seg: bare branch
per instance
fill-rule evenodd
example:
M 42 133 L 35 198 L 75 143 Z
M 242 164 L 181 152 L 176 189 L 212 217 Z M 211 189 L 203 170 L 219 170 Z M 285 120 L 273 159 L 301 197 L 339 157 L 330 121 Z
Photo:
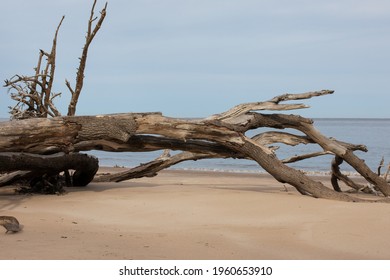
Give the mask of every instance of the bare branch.
M 52 109 L 53 114 L 51 115 L 56 116 L 60 116 L 60 114 L 58 110 L 57 110 L 52 102 L 53 97 L 52 99 L 51 97 L 52 93 L 52 88 L 54 81 L 56 63 L 56 52 L 57 42 L 58 32 L 61 25 L 65 17 L 66 16 L 63 16 L 60 21 L 55 32 L 55 34 L 53 40 L 51 52 L 48 57 L 48 60 L 46 68 L 47 70 L 50 66 L 49 80 L 47 83 L 47 88 L 45 89 L 44 106 L 45 108 L 49 108 Z M 49 110 L 47 110 L 49 114 Z M 45 72 L 46 74 L 46 69 Z
M 283 132 L 271 131 L 269 132 L 265 132 L 252 137 L 253 140 L 263 145 L 267 145 L 277 143 L 281 143 L 292 146 L 295 146 L 299 144 L 305 144 L 314 143 L 312 140 L 305 136 L 300 136 Z
M 380 171 L 383 166 L 384 168 L 384 157 L 382 157 L 382 158 L 377 169 L 377 175 L 380 176 L 381 175 L 381 171 Z
M 335 92 L 332 90 L 320 90 L 322 91 L 317 91 L 304 93 L 300 94 L 286 94 L 277 96 L 268 101 L 271 102 L 278 104 L 281 102 L 285 101 L 300 100 L 305 99 L 309 99 L 313 97 L 323 96 L 324 95 L 332 94 Z
M 209 119 L 213 119 L 224 120 L 232 118 L 236 118 L 247 113 L 252 111 L 267 110 L 294 110 L 299 109 L 308 108 L 308 106 L 304 104 L 279 104 L 280 102 L 285 101 L 297 100 L 304 99 L 308 99 L 317 96 L 331 94 L 335 91 L 327 90 L 323 90 L 321 91 L 309 92 L 301 94 L 287 94 L 276 97 L 268 101 L 264 102 L 260 102 L 246 103 L 238 105 L 227 111 L 223 113 L 211 116 Z
M 390 172 L 390 162 L 387 169 L 387 170 L 384 176 L 384 180 L 387 181 L 388 176 Z
M 68 81 L 66 78 L 65 83 L 71 93 L 72 96 L 75 94 L 74 91 L 71 86 L 69 81 Z
M 376 194 L 377 196 L 377 192 L 372 188 L 370 188 L 364 185 L 359 184 L 355 182 L 347 176 L 341 173 L 339 166 L 343 163 L 343 159 L 340 157 L 336 155 L 331 164 L 332 175 L 331 176 L 331 182 L 333 187 L 335 191 L 341 192 L 341 189 L 338 183 L 338 179 L 339 180 L 343 182 L 348 186 L 352 188 L 356 191 L 360 191 L 371 194 Z
M 303 160 L 320 156 L 333 154 L 334 153 L 323 151 L 319 152 L 316 152 L 307 154 L 299 155 L 294 156 L 286 159 L 281 160 L 282 162 L 288 164 L 286 163 L 291 163 Z
M 35 68 L 35 76 L 27 76 L 15 75 L 9 80 L 5 80 L 5 84 L 4 86 L 9 88 L 8 90 L 13 100 L 17 101 L 16 105 L 12 107 L 10 112 L 13 118 L 17 119 L 21 119 L 35 117 L 46 117 L 50 116 L 53 117 L 61 115 L 54 105 L 52 100 L 60 94 L 51 93 L 54 80 L 55 69 L 56 51 L 57 38 L 59 29 L 64 19 L 63 16 L 60 22 L 56 29 L 53 41 L 52 49 L 50 54 L 40 49 L 37 66 Z M 43 57 L 47 57 L 47 61 L 43 71 L 41 71 Z M 17 92 L 12 92 L 13 89 Z M 24 107 L 25 104 L 27 108 Z
M 68 107 L 68 116 L 74 116 L 76 112 L 77 103 L 83 87 L 84 75 L 89 47 L 92 41 L 99 30 L 105 18 L 106 14 L 107 2 L 104 7 L 100 13 L 100 17 L 94 28 L 92 30 L 92 24 L 94 20 L 94 11 L 96 3 L 96 0 L 95 0 L 91 9 L 90 20 L 89 18 L 85 44 L 83 48 L 82 54 L 80 58 L 80 61 L 76 77 L 76 85 L 73 91 L 68 81 L 66 84 L 71 93 L 71 100 Z
M 115 174 L 103 175 L 98 177 L 93 180 L 99 182 L 119 182 L 131 179 L 139 178 L 144 177 L 151 177 L 156 176 L 158 172 L 169 167 L 177 164 L 181 162 L 191 160 L 195 161 L 201 159 L 219 157 L 218 155 L 209 153 L 199 153 L 183 152 L 172 156 L 164 152 L 164 154 L 158 158 L 150 162 L 143 164 L 120 173 Z

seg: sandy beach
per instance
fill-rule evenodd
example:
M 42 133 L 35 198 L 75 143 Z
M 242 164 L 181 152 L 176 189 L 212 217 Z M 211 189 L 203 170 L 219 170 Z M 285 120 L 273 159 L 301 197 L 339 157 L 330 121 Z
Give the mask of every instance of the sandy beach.
M 85 188 L 71 188 L 66 195 L 14 195 L 12 188 L 0 188 L 0 215 L 13 215 L 25 226 L 22 232 L 8 235 L 0 227 L 0 259 L 196 259 L 390 259 L 390 204 L 349 203 L 310 198 L 298 194 L 291 186 L 280 184 L 269 175 L 178 171 L 167 170 L 155 177 L 138 179 L 120 183 L 93 183 Z M 102 169 L 101 172 L 116 171 L 113 169 Z

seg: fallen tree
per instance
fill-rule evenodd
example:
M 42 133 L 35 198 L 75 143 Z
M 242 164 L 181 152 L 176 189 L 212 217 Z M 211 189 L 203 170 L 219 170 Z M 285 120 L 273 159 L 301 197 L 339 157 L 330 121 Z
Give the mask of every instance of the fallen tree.
M 190 119 L 170 118 L 158 113 L 131 113 L 90 116 L 75 116 L 77 103 L 83 86 L 88 50 L 106 15 L 107 2 L 98 17 L 94 17 L 95 0 L 90 13 L 85 44 L 81 55 L 74 89 L 68 80 L 66 85 L 71 95 L 67 116 L 62 116 L 55 106 L 53 101 L 60 93 L 51 92 L 54 80 L 57 38 L 64 16 L 55 30 L 52 48 L 50 53 L 41 50 L 34 75 L 28 76 L 16 75 L 4 84 L 11 92 L 11 98 L 17 102 L 15 106 L 10 108 L 12 120 L 8 122 L 0 122 L 0 173 L 7 173 L 0 177 L 0 187 L 22 180 L 27 180 L 35 186 L 54 185 L 62 173 L 68 186 L 86 186 L 95 178 L 96 181 L 119 181 L 146 176 L 154 176 L 161 170 L 183 161 L 211 158 L 243 158 L 253 160 L 277 180 L 294 186 L 300 193 L 318 198 L 335 199 L 345 201 L 366 201 L 341 191 L 338 181 L 341 181 L 355 190 L 383 196 L 378 201 L 387 201 L 390 194 L 390 187 L 386 180 L 389 170 L 383 177 L 375 173 L 353 152 L 357 150 L 368 151 L 364 145 L 354 145 L 323 136 L 314 126 L 312 120 L 300 116 L 277 113 L 259 113 L 263 111 L 284 111 L 308 108 L 305 104 L 290 102 L 331 94 L 332 90 L 326 90 L 297 94 L 284 94 L 263 102 L 240 104 L 225 112 L 202 119 Z M 83 151 L 98 150 L 114 152 L 142 152 L 168 149 L 182 152 L 171 157 L 168 150 L 158 159 L 122 173 L 95 177 L 98 167 L 98 162 L 96 158 L 78 153 Z M 300 171 L 287 166 L 288 163 L 326 154 L 334 155 L 331 181 L 333 189 L 329 188 Z M 275 153 L 276 143 L 282 143 L 288 145 L 309 144 L 318 146 L 319 150 L 314 153 L 299 155 L 286 159 L 278 159 Z M 339 166 L 344 160 L 366 179 L 370 187 L 357 184 L 341 172 Z M 272 130 L 249 137 L 247 131 L 268 127 Z M 297 134 L 283 132 L 287 128 L 295 130 Z M 45 66 L 43 58 L 47 58 Z M 74 174 L 68 171 L 75 170 Z
M 62 152 L 68 155 L 81 151 L 98 150 L 122 152 L 127 151 L 147 151 L 165 149 L 182 150 L 187 152 L 171 157 L 163 157 L 144 169 L 144 176 L 149 176 L 166 167 L 181 161 L 220 157 L 245 158 L 254 160 L 278 181 L 292 185 L 301 193 L 315 197 L 351 201 L 360 201 L 361 199 L 342 193 L 340 189 L 333 190 L 307 176 L 300 171 L 289 167 L 276 157 L 272 145 L 278 142 L 292 145 L 313 143 L 318 145 L 323 149 L 319 154 L 330 153 L 344 160 L 379 190 L 384 197 L 390 196 L 390 186 L 384 179 L 375 173 L 359 158 L 354 154 L 355 150 L 367 151 L 365 146 L 346 143 L 324 136 L 313 126 L 313 121 L 296 115 L 279 114 L 265 114 L 257 112 L 264 110 L 289 110 L 307 108 L 305 104 L 284 104 L 284 102 L 315 97 L 333 93 L 333 91 L 325 90 L 323 91 L 282 95 L 267 101 L 240 105 L 224 113 L 201 119 L 192 120 L 166 117 L 159 113 L 132 113 L 91 116 L 71 116 L 17 120 L 0 123 L 0 149 L 2 163 L 6 162 L 5 158 L 15 156 L 11 153 L 29 153 L 36 155 L 36 163 L 32 158 L 29 162 L 31 167 L 26 167 L 26 162 L 16 161 L 12 166 L 13 170 L 42 169 L 37 159 L 50 161 L 50 154 Z M 261 127 L 281 129 L 290 128 L 302 132 L 304 136 L 281 132 L 265 132 L 250 138 L 246 136 L 245 132 Z M 136 178 L 135 173 L 121 179 Z M 312 156 L 313 155 L 301 155 L 300 159 Z M 66 170 L 61 167 L 58 172 Z M 5 166 L 0 164 L 0 170 Z

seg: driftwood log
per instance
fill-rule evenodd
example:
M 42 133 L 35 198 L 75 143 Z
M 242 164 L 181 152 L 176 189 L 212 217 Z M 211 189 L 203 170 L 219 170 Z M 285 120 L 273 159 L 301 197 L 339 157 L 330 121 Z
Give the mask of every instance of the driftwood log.
M 66 162 L 80 151 L 99 150 L 118 152 L 128 151 L 133 152 L 169 149 L 185 151 L 172 157 L 167 154 L 148 165 L 140 166 L 138 170 L 130 171 L 117 177 L 107 177 L 99 180 L 119 181 L 130 178 L 155 175 L 158 171 L 184 160 L 194 160 L 206 158 L 244 158 L 254 160 L 278 181 L 292 185 L 301 193 L 315 197 L 348 201 L 363 201 L 340 191 L 340 188 L 331 189 L 307 176 L 300 171 L 287 166 L 284 162 L 276 157 L 273 144 L 280 143 L 291 145 L 304 144 L 316 144 L 322 149 L 317 153 L 298 156 L 284 161 L 290 162 L 324 154 L 334 154 L 338 161 L 342 160 L 348 163 L 382 194 L 386 199 L 390 194 L 390 187 L 386 180 L 376 174 L 358 157 L 354 154 L 355 150 L 367 151 L 365 146 L 346 143 L 322 135 L 313 125 L 312 120 L 297 115 L 279 114 L 264 114 L 257 111 L 282 111 L 306 108 L 309 106 L 298 103 L 284 103 L 288 101 L 300 100 L 334 93 L 328 90 L 298 94 L 285 94 L 264 102 L 241 104 L 225 112 L 202 119 L 186 119 L 170 118 L 158 113 L 131 113 L 90 116 L 71 116 L 17 120 L 0 123 L 0 171 L 36 170 L 52 160 L 53 154 L 64 153 L 63 161 Z M 95 163 L 88 163 L 86 168 L 64 164 L 57 170 L 75 169 L 81 172 L 84 186 L 96 173 Z M 290 128 L 304 134 L 304 136 L 278 131 L 265 132 L 253 137 L 246 136 L 246 131 L 261 128 L 281 129 Z M 31 157 L 28 162 L 13 160 L 12 168 L 5 163 L 18 156 Z M 335 186 L 336 177 L 331 180 Z

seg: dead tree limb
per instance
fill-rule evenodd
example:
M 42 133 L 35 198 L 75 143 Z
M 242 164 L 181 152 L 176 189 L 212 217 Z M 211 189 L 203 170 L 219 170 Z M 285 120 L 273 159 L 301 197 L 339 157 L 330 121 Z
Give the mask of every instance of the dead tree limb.
M 293 156 L 289 158 L 283 159 L 282 158 L 282 162 L 288 164 L 286 163 L 291 163 L 304 160 L 307 159 L 321 156 L 326 155 L 332 154 L 331 152 L 323 151 L 319 152 L 315 152 L 307 154 Z
M 12 117 L 16 119 L 35 118 L 37 117 L 42 118 L 59 116 L 61 115 L 53 103 L 53 100 L 62 93 L 53 93 L 52 90 L 55 76 L 57 39 L 59 30 L 64 19 L 64 15 L 56 29 L 53 41 L 52 48 L 50 53 L 40 50 L 37 66 L 35 68 L 35 76 L 26 76 L 16 75 L 9 80 L 5 80 L 4 88 L 8 86 L 11 98 L 17 102 L 15 106 L 10 107 L 10 113 Z M 43 67 L 42 60 L 46 57 L 46 63 Z
M 32 178 L 32 172 L 30 171 L 14 171 L 14 172 L 2 174 L 0 177 L 0 187 L 11 185 L 18 182 L 28 180 Z
M 164 169 L 168 168 L 181 162 L 186 161 L 192 160 L 194 161 L 202 159 L 211 158 L 215 157 L 220 158 L 221 156 L 216 154 L 208 153 L 201 154 L 201 153 L 182 152 L 172 156 L 168 153 L 165 153 L 161 156 L 153 161 L 149 162 L 119 173 L 104 175 L 99 176 L 94 179 L 95 182 L 119 182 L 131 179 L 139 178 L 144 177 L 151 177 L 156 176 L 158 172 Z
M 331 174 L 331 182 L 333 187 L 335 191 L 341 192 L 341 189 L 338 183 L 339 180 L 343 182 L 348 186 L 355 190 L 356 191 L 361 191 L 367 193 L 374 193 L 373 190 L 368 187 L 364 185 L 359 184 L 355 182 L 347 176 L 341 173 L 339 165 L 340 166 L 343 162 L 344 160 L 340 157 L 336 155 L 334 159 L 332 160 L 331 169 L 332 173 Z
M 386 173 L 384 175 L 384 180 L 387 181 L 388 176 L 390 172 L 390 162 L 389 165 L 388 165 Z
M 74 89 L 71 87 L 70 82 L 66 79 L 66 85 L 71 93 L 71 100 L 68 107 L 68 116 L 74 116 L 76 112 L 76 108 L 77 104 L 81 91 L 83 87 L 84 79 L 84 75 L 88 53 L 89 47 L 95 36 L 99 30 L 106 16 L 107 2 L 103 8 L 100 13 L 100 17 L 98 18 L 94 16 L 94 11 L 96 3 L 96 0 L 95 0 L 91 9 L 90 16 L 88 23 L 87 33 L 86 35 L 86 39 L 80 59 L 80 63 L 78 69 L 76 77 L 76 84 Z M 98 20 L 95 26 L 93 28 L 93 22 L 98 19 Z
M 305 144 L 314 143 L 312 140 L 305 136 L 300 136 L 289 133 L 273 131 L 269 131 L 271 132 L 265 132 L 254 136 L 252 139 L 253 140 L 264 145 L 267 145 L 277 143 L 282 143 L 287 145 L 294 146 L 301 144 Z
M 383 156 L 378 166 L 377 171 L 377 175 L 380 176 L 381 176 L 381 168 L 384 167 L 384 158 Z
M 242 116 L 249 112 L 256 111 L 261 111 L 266 110 L 277 111 L 294 110 L 299 109 L 308 108 L 308 106 L 304 104 L 280 104 L 281 102 L 288 101 L 307 99 L 318 96 L 321 96 L 334 93 L 334 90 L 323 90 L 321 91 L 309 92 L 301 94 L 286 94 L 275 97 L 268 101 L 262 102 L 257 102 L 240 104 L 225 112 L 220 114 L 213 115 L 208 119 L 215 120 L 224 120 L 225 122 L 234 121 L 237 117 Z
M 340 171 L 339 165 L 343 162 L 343 159 L 336 155 L 334 159 L 332 161 L 331 167 L 332 173 L 331 178 L 331 182 L 334 190 L 338 192 L 341 192 L 341 189 L 338 183 L 338 180 L 342 178 L 343 178 L 343 176 Z

